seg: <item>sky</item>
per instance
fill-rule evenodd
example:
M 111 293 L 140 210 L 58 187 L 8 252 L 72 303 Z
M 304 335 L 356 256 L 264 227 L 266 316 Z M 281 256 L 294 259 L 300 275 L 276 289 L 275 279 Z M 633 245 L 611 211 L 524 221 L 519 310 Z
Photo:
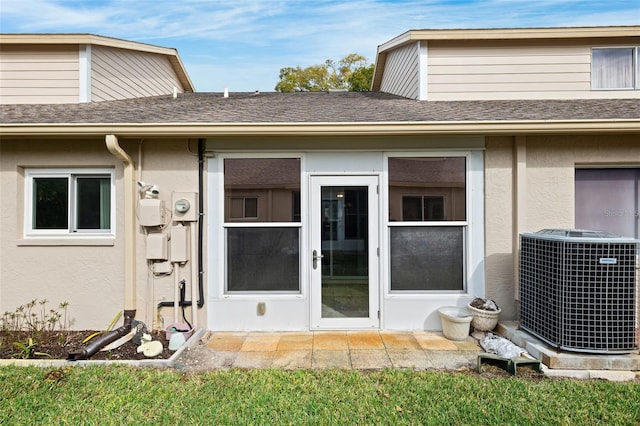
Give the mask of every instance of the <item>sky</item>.
M 200 92 L 222 92 L 226 87 L 232 92 L 273 91 L 281 68 L 321 64 L 328 59 L 338 60 L 350 53 L 359 53 L 374 64 L 377 46 L 411 29 L 507 28 L 524 27 L 640 25 L 640 0 L 581 1 L 575 0 L 357 0 L 350 1 L 320 0 L 0 0 L 0 33 L 87 33 L 176 48 L 196 90 Z

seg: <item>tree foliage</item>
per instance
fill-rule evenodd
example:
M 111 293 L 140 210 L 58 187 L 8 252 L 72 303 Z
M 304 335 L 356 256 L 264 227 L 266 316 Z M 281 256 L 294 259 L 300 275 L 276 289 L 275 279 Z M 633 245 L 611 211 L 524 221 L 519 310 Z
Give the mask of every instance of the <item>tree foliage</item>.
M 286 67 L 280 69 L 279 80 L 275 87 L 275 91 L 284 92 L 325 91 L 332 89 L 345 89 L 351 91 L 366 91 L 370 90 L 373 77 L 374 65 L 369 65 L 365 57 L 356 53 L 352 53 L 337 61 L 329 59 L 320 65 L 312 65 L 305 68 L 298 67 Z

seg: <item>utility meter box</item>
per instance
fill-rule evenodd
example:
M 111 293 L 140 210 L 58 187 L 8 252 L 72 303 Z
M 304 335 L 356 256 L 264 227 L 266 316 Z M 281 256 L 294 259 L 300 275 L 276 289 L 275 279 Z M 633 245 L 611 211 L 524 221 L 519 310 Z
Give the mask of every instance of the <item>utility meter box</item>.
M 149 260 L 168 260 L 167 252 L 168 242 L 168 238 L 166 234 L 162 233 L 152 233 L 147 235 L 146 248 L 146 258 Z
M 164 201 L 159 199 L 141 199 L 139 202 L 138 213 L 139 225 L 147 227 L 160 226 L 164 224 Z
M 189 228 L 182 226 L 172 226 L 170 230 L 171 240 L 170 260 L 174 263 L 182 263 L 188 261 L 188 249 L 189 245 L 188 232 Z
M 172 192 L 173 220 L 179 222 L 193 222 L 198 220 L 199 210 L 197 193 L 193 192 Z

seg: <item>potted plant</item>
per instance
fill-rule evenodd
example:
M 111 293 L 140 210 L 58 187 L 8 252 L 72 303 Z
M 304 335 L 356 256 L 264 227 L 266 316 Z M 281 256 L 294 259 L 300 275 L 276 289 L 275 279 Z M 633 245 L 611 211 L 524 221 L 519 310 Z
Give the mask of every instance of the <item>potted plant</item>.
M 473 317 L 471 324 L 476 331 L 489 331 L 494 329 L 497 324 L 501 310 L 493 300 L 480 298 L 476 298 L 471 302 L 467 306 Z

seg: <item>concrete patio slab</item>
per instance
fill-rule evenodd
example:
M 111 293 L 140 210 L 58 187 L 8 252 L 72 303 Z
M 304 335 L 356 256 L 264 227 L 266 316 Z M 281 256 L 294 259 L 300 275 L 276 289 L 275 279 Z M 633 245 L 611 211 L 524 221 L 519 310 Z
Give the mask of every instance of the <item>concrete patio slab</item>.
M 434 368 L 433 364 L 424 351 L 420 349 L 399 350 L 387 349 L 387 353 L 394 368 L 406 368 L 423 370 L 424 369 Z
M 313 350 L 347 350 L 349 349 L 347 337 L 347 332 L 313 332 Z
M 344 350 L 314 350 L 312 354 L 312 368 L 319 369 L 329 369 L 333 368 L 340 369 L 352 369 L 351 359 L 348 351 Z
M 383 350 L 385 347 L 379 332 L 375 331 L 348 331 L 347 334 L 348 344 L 350 350 L 365 349 L 379 349 Z
M 276 333 L 251 333 L 245 337 L 245 341 L 239 351 L 245 352 L 268 351 L 276 351 L 280 340 L 281 335 Z
M 239 334 L 237 333 L 215 333 L 207 343 L 206 346 L 207 348 L 218 351 L 239 351 L 244 343 L 246 337 L 246 333 Z
M 380 332 L 381 337 L 384 345 L 387 350 L 414 350 L 421 349 L 420 345 L 412 333 L 406 332 L 407 333 L 384 332 Z
M 271 367 L 276 353 L 275 351 L 257 351 L 253 352 L 245 351 L 240 351 L 234 361 L 233 367 L 249 369 L 262 369 Z
M 476 368 L 477 359 L 469 359 L 469 357 L 460 353 L 445 351 L 432 351 L 427 353 L 429 360 L 434 367 L 434 368 L 450 370 L 456 370 L 462 368 Z
M 272 364 L 272 368 L 291 369 L 308 369 L 312 367 L 312 350 L 279 350 L 275 352 Z
M 434 350 L 455 351 L 459 348 L 451 341 L 445 338 L 441 333 L 429 332 L 414 332 L 414 337 L 422 349 L 427 350 Z
M 351 350 L 350 353 L 352 368 L 357 369 L 378 369 L 391 368 L 392 364 L 386 350 L 382 349 L 358 349 L 354 350 Z
M 313 348 L 313 335 L 309 333 L 299 334 L 301 333 L 293 333 L 291 334 L 283 334 L 280 339 L 277 347 L 277 351 L 283 351 L 300 350 L 311 351 Z

